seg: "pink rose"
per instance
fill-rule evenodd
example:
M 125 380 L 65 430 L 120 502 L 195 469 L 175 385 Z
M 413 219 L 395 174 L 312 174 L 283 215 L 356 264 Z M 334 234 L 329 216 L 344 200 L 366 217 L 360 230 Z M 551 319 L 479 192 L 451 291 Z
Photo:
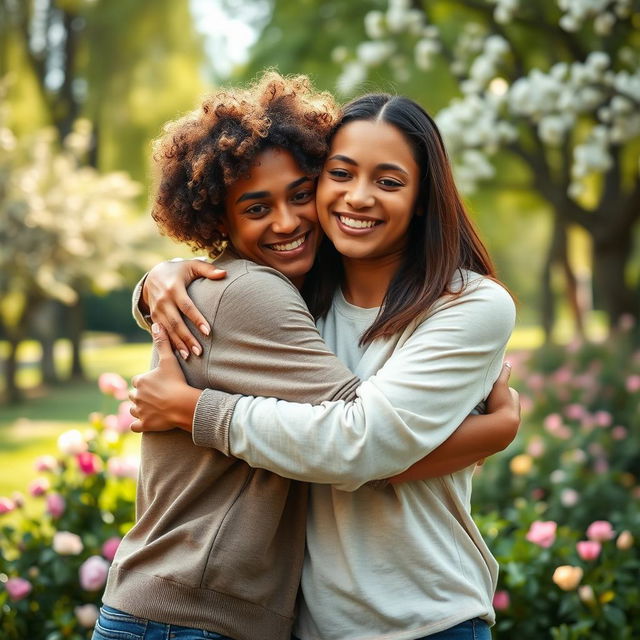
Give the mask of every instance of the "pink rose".
M 113 476 L 118 477 L 126 477 L 136 479 L 138 474 L 139 460 L 136 456 L 125 456 L 121 457 L 115 456 L 109 459 L 107 463 L 108 472 Z
M 66 507 L 66 502 L 62 495 L 56 493 L 52 493 L 47 495 L 46 502 L 46 508 L 48 513 L 54 518 L 58 518 L 63 515 Z
M 616 536 L 611 524 L 607 521 L 598 520 L 591 523 L 587 529 L 586 534 L 587 538 L 592 541 L 601 542 L 608 541 Z
M 111 537 L 105 541 L 102 547 L 102 554 L 110 563 L 113 559 L 119 546 L 121 541 L 121 537 Z
M 640 390 L 640 375 L 630 375 L 626 380 L 626 390 L 630 393 L 634 393 Z
M 89 628 L 94 627 L 99 615 L 99 609 L 93 604 L 85 604 L 80 606 L 76 606 L 74 609 L 74 613 L 78 622 L 82 627 Z
M 587 561 L 591 561 L 596 559 L 600 554 L 601 550 L 601 546 L 600 542 L 594 541 L 581 541 L 576 544 L 577 551 L 579 555 L 583 560 Z
M 594 417 L 595 422 L 597 426 L 602 427 L 608 427 L 612 425 L 613 419 L 611 413 L 607 411 L 602 410 L 595 412 Z
M 510 597 L 508 592 L 504 590 L 497 590 L 493 598 L 493 607 L 498 611 L 506 610 L 510 605 Z
M 133 407 L 133 403 L 129 401 L 125 401 L 119 405 L 118 414 L 118 421 L 119 431 L 122 433 L 128 433 L 130 428 L 131 423 L 134 421 L 134 417 L 131 415 L 130 410 Z
M 84 547 L 82 540 L 79 535 L 66 531 L 59 531 L 54 534 L 52 546 L 55 552 L 61 555 L 78 555 L 83 551 Z
M 613 440 L 623 440 L 627 437 L 628 433 L 627 429 L 623 426 L 619 425 L 613 428 L 611 433 Z
M 80 566 L 79 573 L 80 584 L 83 589 L 89 591 L 96 591 L 102 588 L 105 584 L 109 567 L 109 563 L 103 558 L 99 556 L 91 556 Z
M 24 599 L 32 590 L 32 585 L 28 580 L 18 577 L 7 579 L 5 586 L 9 596 L 12 601 L 18 601 Z
M 36 497 L 44 495 L 48 491 L 50 487 L 50 483 L 48 479 L 44 477 L 38 477 L 31 482 L 29 486 L 29 492 L 32 496 Z
M 56 458 L 50 455 L 43 455 L 38 457 L 35 461 L 34 466 L 35 470 L 39 472 L 56 472 L 59 468 L 59 464 Z
M 527 447 L 527 453 L 534 458 L 539 458 L 544 454 L 545 450 L 545 445 L 542 439 L 543 438 L 535 437 L 530 440 L 530 441 Z
M 128 394 L 128 384 L 119 374 L 113 373 L 104 373 L 99 376 L 98 385 L 101 392 L 107 395 L 110 395 L 119 400 L 123 400 L 127 398 Z
M 86 475 L 92 475 L 102 470 L 103 466 L 101 458 L 95 454 L 90 452 L 83 452 L 76 455 L 76 460 L 80 471 Z
M 9 513 L 15 510 L 16 506 L 15 502 L 9 498 L 5 497 L 0 497 L 0 515 L 4 514 Z
M 566 417 L 572 420 L 581 420 L 585 415 L 587 413 L 585 409 L 582 405 L 575 403 L 568 405 L 565 409 L 565 413 Z
M 547 548 L 551 546 L 555 540 L 556 535 L 557 523 L 553 521 L 534 521 L 531 525 L 529 530 L 526 535 L 527 540 L 542 547 Z
M 75 455 L 84 452 L 88 450 L 88 445 L 84 437 L 80 431 L 76 429 L 72 429 L 61 434 L 58 438 L 57 444 L 60 451 L 66 455 Z

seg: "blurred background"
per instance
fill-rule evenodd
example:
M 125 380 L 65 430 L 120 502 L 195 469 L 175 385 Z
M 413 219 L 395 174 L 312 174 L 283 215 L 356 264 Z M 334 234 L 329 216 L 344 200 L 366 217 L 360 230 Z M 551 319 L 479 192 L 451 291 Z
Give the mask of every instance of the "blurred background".
M 160 236 L 149 215 L 149 146 L 166 122 L 197 106 L 202 95 L 222 85 L 247 83 L 266 67 L 309 75 L 316 85 L 346 100 L 365 91 L 401 92 L 419 101 L 435 118 L 445 138 L 459 186 L 504 281 L 518 299 L 518 325 L 508 350 L 514 363 L 514 382 L 523 395 L 523 428 L 509 454 L 487 464 L 479 489 L 481 518 L 495 510 L 524 536 L 534 519 L 547 518 L 585 530 L 590 520 L 623 518 L 625 530 L 638 524 L 640 358 L 637 323 L 640 312 L 640 262 L 638 221 L 640 214 L 640 5 L 637 0 L 458 0 L 0 0 L 0 496 L 22 491 L 34 475 L 33 458 L 56 451 L 58 437 L 70 429 L 86 430 L 89 413 L 98 432 L 104 416 L 119 414 L 95 385 L 99 375 L 109 371 L 128 377 L 147 368 L 150 340 L 131 320 L 130 293 L 137 279 L 158 260 L 190 253 Z M 553 638 L 600 637 L 595 619 L 608 619 L 617 633 L 601 637 L 626 637 L 632 605 L 619 603 L 611 581 L 565 607 L 568 627 Z M 529 556 L 515 560 L 511 546 L 504 553 L 519 570 L 506 574 L 512 594 L 525 583 Z M 599 487 L 569 521 L 564 513 L 586 485 Z M 559 598 L 553 617 L 535 614 L 546 629 L 563 627 Z M 504 638 L 517 619 L 513 602 L 504 618 Z M 120 454 L 135 455 L 138 440 L 128 437 Z M 21 506 L 16 496 L 7 498 L 7 514 Z M 584 460 L 567 458 L 567 451 L 584 451 Z M 497 532 L 495 517 L 484 530 Z M 523 590 L 522 603 L 536 596 Z M 604 502 L 610 511 L 595 513 Z

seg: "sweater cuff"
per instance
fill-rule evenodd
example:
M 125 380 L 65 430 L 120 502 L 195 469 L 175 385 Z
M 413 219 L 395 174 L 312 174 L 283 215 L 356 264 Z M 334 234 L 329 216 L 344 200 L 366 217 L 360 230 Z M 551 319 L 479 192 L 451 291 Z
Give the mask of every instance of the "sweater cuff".
M 192 436 L 194 444 L 204 447 L 217 449 L 226 455 L 230 456 L 230 425 L 236 403 L 242 397 L 238 394 L 234 395 L 211 389 L 205 389 L 200 396 L 196 405 L 192 426 Z
M 137 284 L 133 292 L 132 299 L 132 314 L 139 327 L 149 332 L 152 323 L 151 316 L 147 314 L 143 314 L 140 308 L 140 302 L 142 299 L 142 291 L 144 283 L 148 274 L 145 274 Z

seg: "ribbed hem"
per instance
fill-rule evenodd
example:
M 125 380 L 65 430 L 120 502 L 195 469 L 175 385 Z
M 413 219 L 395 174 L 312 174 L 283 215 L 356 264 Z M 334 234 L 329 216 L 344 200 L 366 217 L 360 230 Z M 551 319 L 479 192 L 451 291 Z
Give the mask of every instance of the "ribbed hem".
M 202 447 L 215 448 L 226 455 L 230 455 L 230 441 L 229 437 L 230 425 L 235 405 L 241 396 L 210 389 L 205 389 L 200 396 L 196 405 L 192 426 L 192 437 L 195 444 Z
M 259 605 L 215 591 L 189 587 L 167 579 L 113 567 L 110 571 L 103 599 L 105 604 L 135 616 L 163 623 L 202 629 L 228 636 L 236 640 L 289 640 L 294 617 L 282 616 Z
M 149 332 L 152 323 L 151 316 L 143 314 L 139 307 L 140 301 L 142 298 L 142 289 L 145 281 L 148 274 L 145 274 L 137 284 L 133 292 L 132 299 L 132 313 L 135 320 L 139 327 Z

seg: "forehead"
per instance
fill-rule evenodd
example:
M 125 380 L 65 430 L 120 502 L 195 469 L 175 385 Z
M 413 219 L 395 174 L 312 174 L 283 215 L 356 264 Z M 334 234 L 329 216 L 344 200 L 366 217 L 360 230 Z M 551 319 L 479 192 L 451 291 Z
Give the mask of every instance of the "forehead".
M 227 188 L 227 195 L 232 197 L 248 191 L 276 191 L 287 186 L 298 178 L 306 174 L 289 151 L 281 148 L 269 148 L 259 153 L 250 169 L 248 174 L 240 178 Z
M 363 165 L 368 164 L 376 165 L 383 163 L 399 164 L 408 169 L 417 167 L 412 150 L 403 133 L 396 127 L 386 122 L 380 121 L 365 121 L 357 120 L 342 126 L 335 135 L 331 143 L 330 157 L 335 154 L 345 155 Z

